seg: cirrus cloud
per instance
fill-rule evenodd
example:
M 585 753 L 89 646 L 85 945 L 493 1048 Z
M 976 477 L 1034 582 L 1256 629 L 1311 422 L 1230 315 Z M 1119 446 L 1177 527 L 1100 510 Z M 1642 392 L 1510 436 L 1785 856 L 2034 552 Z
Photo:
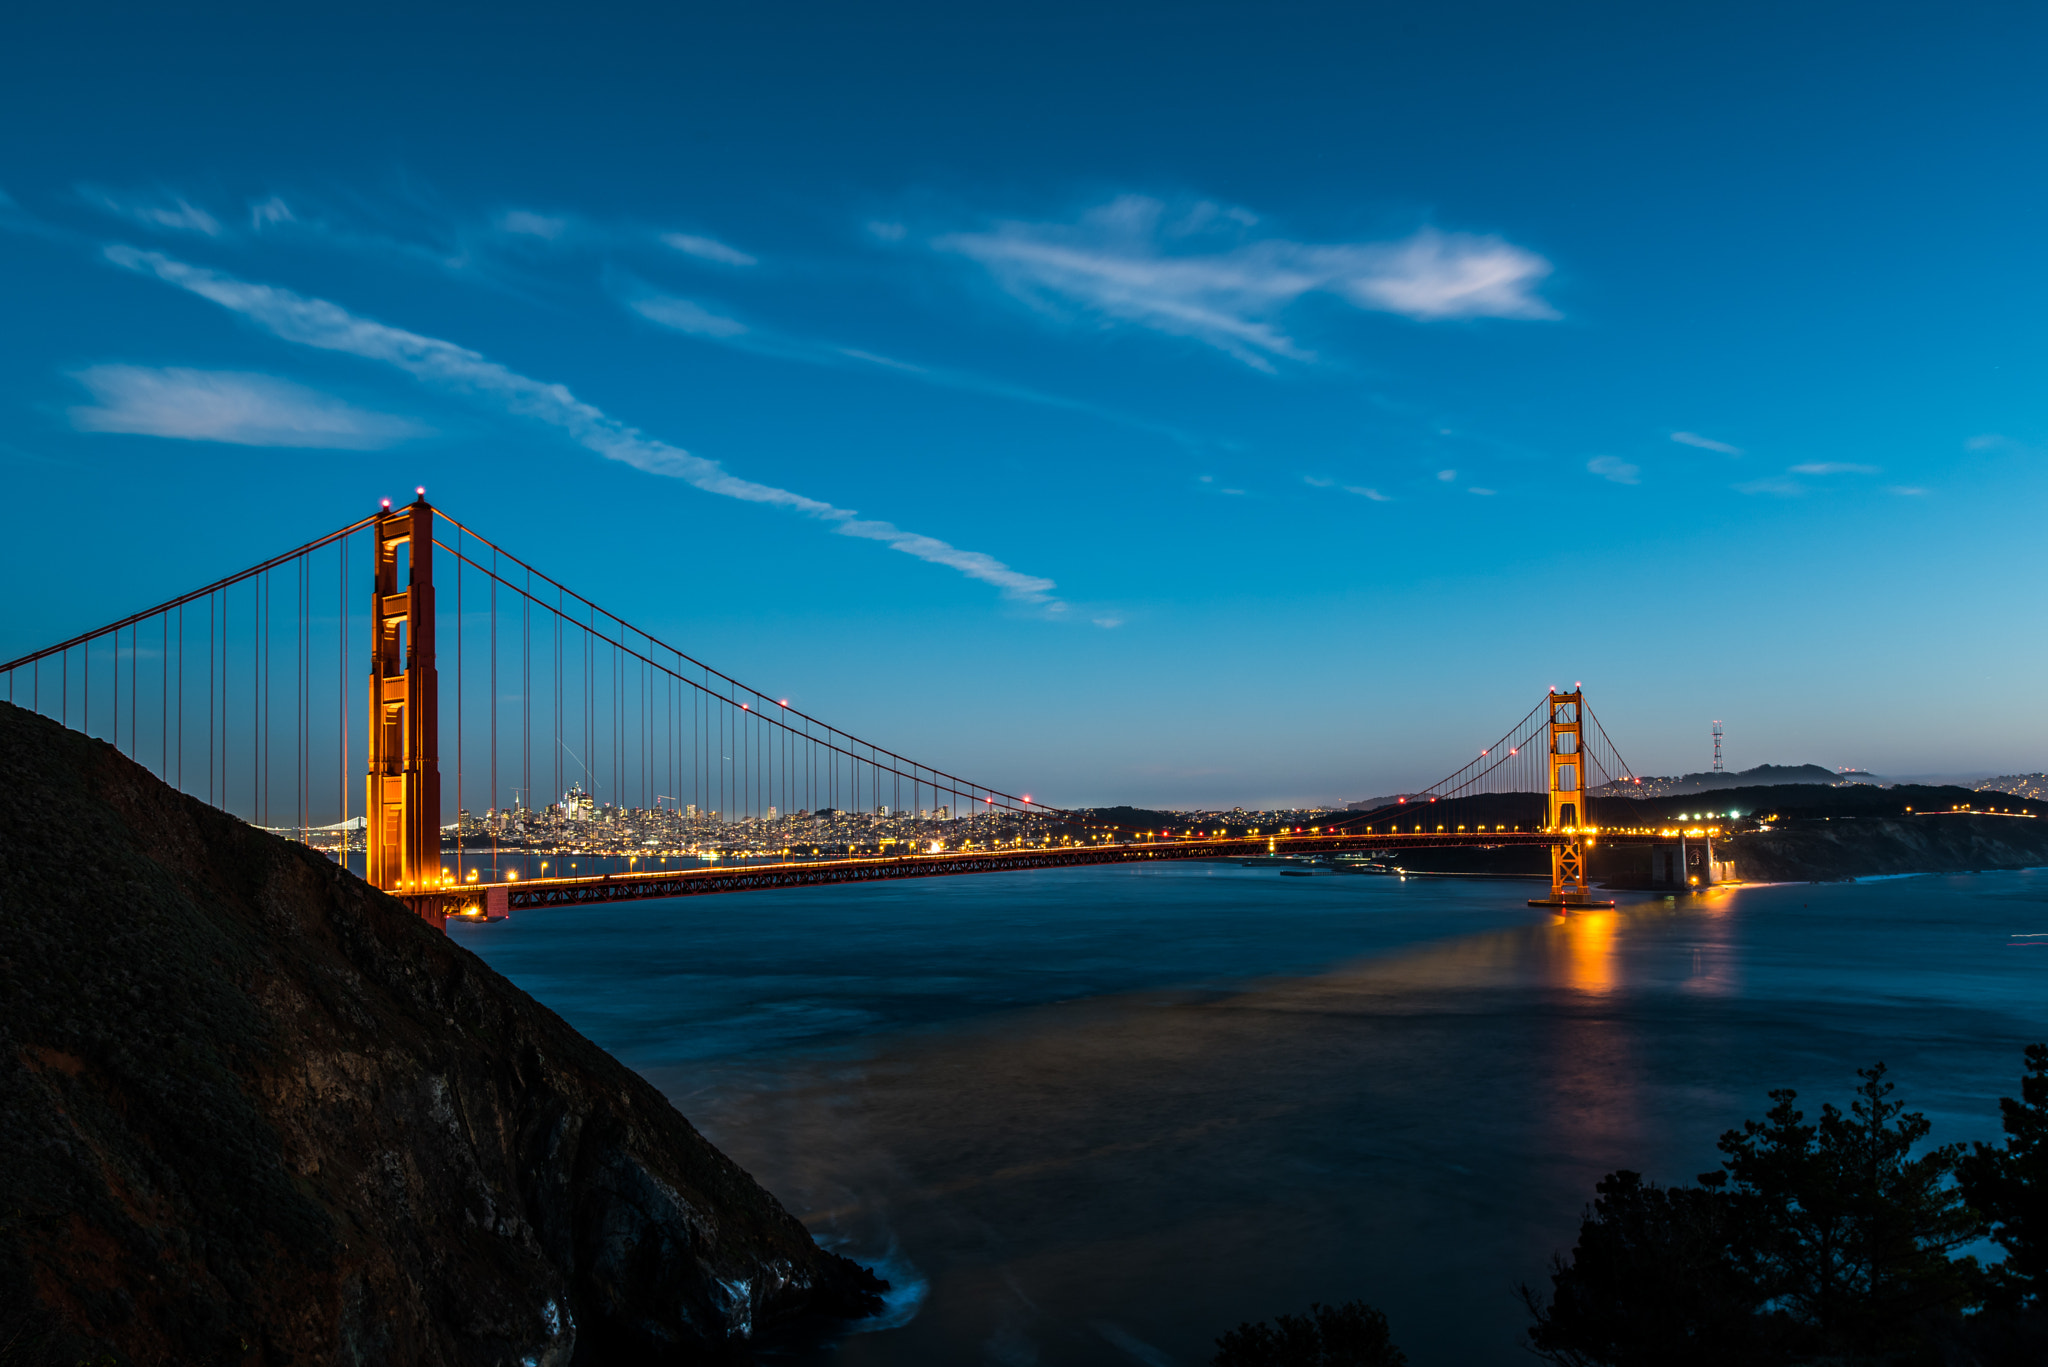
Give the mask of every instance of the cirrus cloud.
M 1635 485 L 1640 483 L 1640 467 L 1612 456 L 1600 456 L 1589 460 L 1586 468 L 1591 473 L 1618 484 Z
M 758 264 L 757 258 L 709 237 L 675 232 L 660 235 L 661 242 L 673 249 L 702 260 L 733 266 L 752 266 Z
M 1674 442 L 1710 451 L 1733 456 L 1741 456 L 1744 450 L 1731 444 L 1716 440 L 1688 431 L 1678 431 L 1670 434 L 1670 439 Z
M 577 398 L 565 385 L 533 379 L 456 343 L 407 331 L 355 315 L 337 304 L 116 243 L 102 249 L 109 262 L 202 297 L 295 344 L 352 355 L 395 367 L 419 380 L 495 404 L 505 412 L 553 426 L 593 453 L 651 474 L 678 479 L 710 494 L 784 509 L 826 522 L 839 534 L 872 541 L 999 588 L 1005 596 L 1056 615 L 1068 610 L 1051 592 L 1055 581 L 1019 571 L 990 555 L 965 549 L 789 490 L 734 476 L 718 463 L 652 437 Z
M 688 299 L 657 294 L 649 294 L 629 301 L 629 307 L 647 319 L 674 330 L 695 335 L 719 338 L 738 336 L 749 331 L 744 324 L 735 319 L 717 314 Z
M 1496 237 L 1424 229 L 1401 241 L 1316 244 L 1250 236 L 1257 218 L 1204 203 L 1173 220 L 1160 200 L 1129 194 L 1088 212 L 1074 223 L 999 222 L 985 231 L 945 234 L 931 241 L 934 249 L 976 261 L 1014 296 L 1047 311 L 1077 310 L 1204 342 L 1256 368 L 1271 371 L 1275 357 L 1305 362 L 1314 358 L 1280 326 L 1278 314 L 1309 293 L 1333 296 L 1363 310 L 1391 313 L 1422 321 L 1477 318 L 1556 319 L 1559 313 L 1533 291 L 1552 268 L 1543 257 Z M 1223 250 L 1206 245 L 1220 233 L 1237 241 Z
M 502 215 L 498 221 L 499 228 L 503 231 L 514 235 L 535 237 L 545 241 L 553 241 L 561 237 L 569 226 L 566 218 L 545 215 L 527 210 L 513 210 Z
M 221 442 L 249 446 L 374 450 L 425 432 L 407 419 L 363 409 L 304 386 L 262 373 L 109 364 L 86 368 L 71 375 L 91 393 L 96 404 L 71 408 L 68 415 L 78 430 Z
M 1822 476 L 1840 474 L 1879 474 L 1879 467 L 1866 464 L 1839 462 L 1809 462 L 1790 467 L 1791 473 L 1813 476 Z
M 1798 482 L 1781 476 L 1758 479 L 1734 485 L 1737 491 L 1749 495 L 1767 495 L 1779 497 L 1796 497 L 1806 493 L 1806 487 Z
M 90 186 L 79 186 L 79 194 L 89 203 L 107 212 L 154 228 L 197 233 L 210 237 L 219 237 L 223 231 L 221 223 L 211 214 L 182 197 L 138 196 L 119 194 Z

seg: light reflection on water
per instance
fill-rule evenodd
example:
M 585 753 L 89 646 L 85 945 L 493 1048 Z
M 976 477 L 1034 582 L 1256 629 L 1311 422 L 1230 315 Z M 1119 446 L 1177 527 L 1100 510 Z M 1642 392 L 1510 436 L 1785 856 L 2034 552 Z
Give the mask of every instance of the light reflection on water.
M 1591 910 L 1568 916 L 1563 924 L 1568 947 L 1568 968 L 1566 978 L 1568 985 L 1582 992 L 1597 995 L 1609 991 L 1614 985 L 1613 941 L 1616 932 L 1617 912 L 1604 910 Z
M 1043 872 L 533 914 L 453 933 L 665 1088 L 682 1109 L 821 1234 L 928 1287 L 909 1324 L 843 1341 L 836 1363 L 1206 1361 L 1215 1335 L 1239 1321 L 1359 1296 L 1383 1306 L 1416 1366 L 1525 1363 L 1514 1284 L 1541 1281 L 1550 1251 L 1569 1246 L 1594 1179 L 1618 1165 L 1681 1181 L 1713 1165 L 1718 1132 L 1763 1108 L 1768 1087 L 1797 1086 L 1808 1103 L 1844 1099 L 1856 1067 L 1884 1057 L 1909 1103 L 1931 1114 L 1939 1141 L 1995 1132 L 1995 1096 L 2014 1089 L 2023 1041 L 2048 1036 L 2048 958 L 2007 948 L 2048 928 L 2048 874 L 2012 874 L 1734 890 L 1559 918 L 1522 904 L 1530 890 L 1510 884 L 1317 877 L 1207 865 Z

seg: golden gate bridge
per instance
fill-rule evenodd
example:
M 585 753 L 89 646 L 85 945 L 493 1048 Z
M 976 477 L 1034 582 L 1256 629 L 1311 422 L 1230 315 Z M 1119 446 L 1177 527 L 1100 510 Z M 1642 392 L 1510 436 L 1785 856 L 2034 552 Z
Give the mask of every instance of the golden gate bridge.
M 1463 847 L 1536 847 L 1551 851 L 1550 907 L 1599 906 L 1586 865 L 1596 843 L 1680 842 L 1679 864 L 1711 869 L 1711 829 L 1595 826 L 1587 799 L 1636 781 L 1578 688 L 1548 691 L 1516 725 L 1416 801 L 1276 830 L 1124 829 L 938 768 L 838 729 L 773 695 L 744 684 L 627 622 L 427 502 L 422 489 L 412 504 L 376 512 L 238 573 L 1 665 L 7 700 L 104 740 L 184 793 L 305 842 L 332 833 L 345 863 L 358 829 L 364 877 L 439 925 L 451 915 L 498 917 L 512 910 L 759 889 L 1141 861 Z M 580 876 L 499 865 L 513 829 L 535 820 L 535 784 L 564 797 L 551 807 L 555 845 L 574 834 L 588 848 L 608 843 L 589 820 L 601 792 L 612 811 L 687 810 L 707 867 L 616 870 Z M 853 812 L 896 816 L 896 836 L 829 851 L 798 823 Z M 1540 814 L 1514 821 L 1429 820 L 1431 805 L 1490 793 L 1541 798 Z M 461 866 L 476 841 L 488 842 L 491 878 Z M 481 827 L 468 814 L 480 802 L 492 815 Z

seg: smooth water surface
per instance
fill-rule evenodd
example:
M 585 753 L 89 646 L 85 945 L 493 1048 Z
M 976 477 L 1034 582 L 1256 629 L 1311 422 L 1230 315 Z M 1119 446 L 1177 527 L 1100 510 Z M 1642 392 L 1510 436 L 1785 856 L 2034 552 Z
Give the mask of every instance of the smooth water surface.
M 1356 1297 L 1381 1305 L 1416 1367 L 1525 1363 L 1518 1283 L 1542 1284 L 1551 1252 L 1569 1246 L 1594 1180 L 1617 1166 L 1682 1181 L 1713 1165 L 1719 1131 L 1765 1109 L 1772 1086 L 1845 1103 L 1855 1068 L 1883 1058 L 1908 1102 L 1933 1117 L 1937 1141 L 1992 1136 L 1998 1095 L 2015 1092 L 2023 1042 L 2048 1037 L 2048 871 L 1733 889 L 1560 918 L 1525 905 L 1529 884 L 1345 876 L 1288 877 L 1219 863 L 1006 874 L 524 913 L 507 923 L 450 927 L 459 939 L 665 1089 L 681 1109 L 829 1242 L 879 1266 L 900 1288 L 888 1328 L 849 1337 L 829 1354 L 834 1363 L 1206 1363 L 1216 1335 L 1241 1321 Z

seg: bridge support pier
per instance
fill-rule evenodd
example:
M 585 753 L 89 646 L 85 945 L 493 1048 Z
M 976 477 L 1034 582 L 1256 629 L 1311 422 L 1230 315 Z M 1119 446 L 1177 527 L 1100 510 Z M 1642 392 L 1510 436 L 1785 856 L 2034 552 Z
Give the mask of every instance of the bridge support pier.
M 1650 870 L 1649 884 L 1653 889 L 1685 891 L 1701 890 L 1726 880 L 1726 864 L 1715 857 L 1711 835 L 1701 832 L 1689 834 L 1681 833 L 1669 842 L 1652 845 L 1649 850 Z

